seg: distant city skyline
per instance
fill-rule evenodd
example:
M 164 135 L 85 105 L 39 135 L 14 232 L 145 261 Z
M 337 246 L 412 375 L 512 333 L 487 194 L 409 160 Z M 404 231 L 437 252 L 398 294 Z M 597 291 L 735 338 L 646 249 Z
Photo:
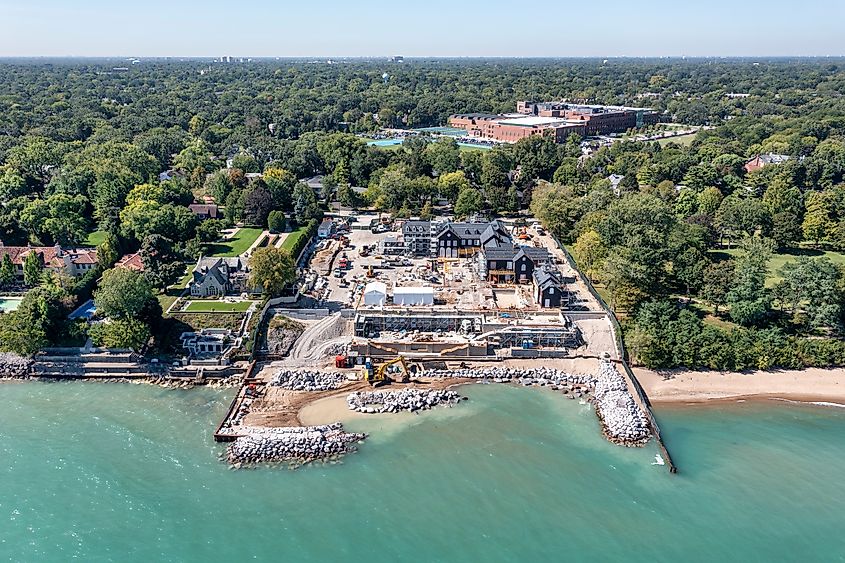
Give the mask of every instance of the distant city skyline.
M 401 2 L 378 0 L 303 2 L 290 5 L 270 0 L 168 2 L 153 0 L 141 4 L 86 0 L 70 3 L 58 0 L 0 1 L 4 26 L 0 41 L 0 57 L 42 56 L 233 57 L 368 57 L 398 55 L 409 57 L 562 57 L 845 56 L 845 35 L 838 30 L 845 15 L 845 1 L 809 0 L 799 5 L 783 0 L 712 0 L 700 6 L 666 0 L 645 0 L 634 5 L 623 0 L 612 0 L 594 5 L 564 1 L 556 3 L 515 3 L 502 0 L 430 0 L 407 6 Z

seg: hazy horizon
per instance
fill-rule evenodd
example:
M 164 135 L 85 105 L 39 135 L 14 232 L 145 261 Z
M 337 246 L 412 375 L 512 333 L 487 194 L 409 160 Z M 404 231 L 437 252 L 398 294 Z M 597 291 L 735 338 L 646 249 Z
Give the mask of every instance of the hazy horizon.
M 598 9 L 585 9 L 582 4 L 566 1 L 555 6 L 514 6 L 503 0 L 455 2 L 436 0 L 410 6 L 379 0 L 365 0 L 352 4 L 329 0 L 318 4 L 276 5 L 269 0 L 247 0 L 238 5 L 218 1 L 178 3 L 152 0 L 142 5 L 117 5 L 101 0 L 83 0 L 70 6 L 56 0 L 33 0 L 25 4 L 0 0 L 6 26 L 0 41 L 0 58 L 84 57 L 209 58 L 224 56 L 260 58 L 374 58 L 395 55 L 424 58 L 597 58 L 824 57 L 845 55 L 845 37 L 838 28 L 845 14 L 845 3 L 809 0 L 798 10 L 784 0 L 746 0 L 742 2 L 715 0 L 703 6 L 677 4 L 666 0 L 648 0 L 634 7 L 621 0 L 611 0 Z

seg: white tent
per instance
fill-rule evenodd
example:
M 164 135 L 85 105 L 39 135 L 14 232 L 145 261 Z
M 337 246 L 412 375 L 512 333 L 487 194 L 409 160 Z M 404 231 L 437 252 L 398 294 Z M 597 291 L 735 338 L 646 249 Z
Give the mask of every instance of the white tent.
M 384 306 L 387 293 L 387 286 L 382 282 L 370 282 L 364 287 L 363 302 L 364 306 Z
M 394 287 L 393 301 L 395 305 L 404 305 L 408 306 L 423 305 L 433 305 L 434 301 L 434 289 L 431 287 Z

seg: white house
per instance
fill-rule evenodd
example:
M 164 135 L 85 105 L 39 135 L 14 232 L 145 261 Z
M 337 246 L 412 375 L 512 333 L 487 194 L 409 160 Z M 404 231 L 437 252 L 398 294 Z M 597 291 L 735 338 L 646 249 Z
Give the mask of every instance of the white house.
M 431 287 L 395 287 L 393 294 L 393 301 L 394 305 L 414 306 L 420 306 L 433 305 L 434 301 L 434 289 Z
M 381 307 L 385 304 L 387 293 L 387 286 L 382 282 L 370 282 L 365 287 L 363 297 L 363 304 L 366 306 Z

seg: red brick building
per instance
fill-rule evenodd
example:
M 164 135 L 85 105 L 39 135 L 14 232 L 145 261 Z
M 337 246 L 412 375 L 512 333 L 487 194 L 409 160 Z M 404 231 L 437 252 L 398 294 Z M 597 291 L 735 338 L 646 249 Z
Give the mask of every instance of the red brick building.
M 514 115 L 474 114 L 458 114 L 450 117 L 448 124 L 452 127 L 465 129 L 469 135 L 477 138 L 508 142 L 516 142 L 521 139 L 535 135 L 542 135 L 550 137 L 556 142 L 561 143 L 570 135 L 574 133 L 584 136 L 586 132 L 583 124 L 572 122 L 567 119 Z
M 569 135 L 576 133 L 583 137 L 625 132 L 630 129 L 659 122 L 659 114 L 646 108 L 632 108 L 605 106 L 579 105 L 555 102 L 543 102 L 519 101 L 517 105 L 517 113 L 505 115 L 477 113 L 452 115 L 449 120 L 449 126 L 464 129 L 473 137 L 504 142 L 515 142 L 522 138 L 539 134 L 552 137 L 557 142 L 563 142 Z

